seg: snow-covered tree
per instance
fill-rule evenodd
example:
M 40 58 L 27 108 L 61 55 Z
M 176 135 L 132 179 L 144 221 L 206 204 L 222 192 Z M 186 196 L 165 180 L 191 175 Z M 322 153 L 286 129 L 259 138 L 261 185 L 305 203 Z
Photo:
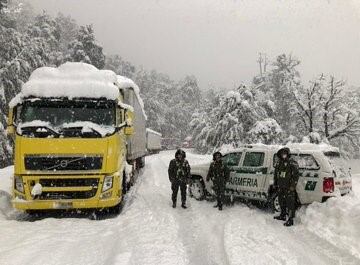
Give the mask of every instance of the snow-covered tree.
M 193 138 L 197 149 L 204 152 L 210 151 L 223 145 L 230 145 L 236 147 L 242 144 L 256 141 L 260 141 L 266 143 L 273 142 L 278 142 L 282 131 L 277 122 L 273 119 L 269 119 L 266 111 L 259 103 L 253 90 L 243 85 L 237 89 L 229 92 L 223 97 L 219 96 L 219 102 L 210 108 L 212 110 L 203 110 L 198 112 L 193 115 L 192 120 L 190 124 L 193 131 Z M 270 134 L 265 136 L 265 129 Z
M 279 125 L 274 119 L 270 118 L 266 118 L 266 119 L 259 121 L 256 122 L 252 128 L 248 131 L 247 136 L 248 134 L 247 140 L 248 142 L 253 143 L 274 144 L 281 143 L 283 140 L 282 135 L 283 131 Z
M 266 110 L 268 115 L 276 120 L 283 129 L 291 133 L 296 133 L 297 129 L 292 122 L 293 118 L 293 114 L 291 111 L 294 100 L 293 91 L 297 89 L 301 85 L 300 78 L 300 74 L 297 69 L 300 61 L 291 55 L 282 54 L 277 56 L 272 65 L 272 69 L 265 75 L 261 77 L 256 77 L 253 82 L 254 88 L 253 88 L 261 106 Z
M 60 13 L 56 16 L 55 21 L 56 21 L 59 32 L 59 50 L 65 55 L 69 53 L 68 51 L 69 47 L 69 43 L 76 39 L 78 31 L 79 31 L 79 27 L 75 20 L 72 17 L 63 15 L 64 14 Z
M 112 55 L 106 57 L 106 61 L 105 68 L 111 70 L 120 75 L 125 76 L 131 79 L 134 78 L 136 67 L 132 64 L 129 62 L 124 60 L 118 55 Z
M 297 121 L 298 132 L 304 134 L 309 134 L 313 132 L 319 128 L 316 128 L 318 122 L 319 116 L 318 118 L 321 107 L 320 103 L 322 100 L 324 95 L 321 91 L 323 87 L 323 83 L 325 79 L 324 75 L 322 75 L 309 83 L 311 84 L 307 87 L 299 86 L 294 90 L 292 92 L 294 96 L 294 102 L 293 106 L 292 111 Z
M 103 69 L 105 65 L 105 56 L 103 52 L 103 48 L 97 44 L 94 32 L 92 25 L 88 25 L 84 26 L 81 26 L 77 34 L 76 39 L 72 41 L 69 45 L 69 53 L 67 57 L 68 60 L 78 62 L 83 62 L 91 64 L 95 66 L 99 69 Z

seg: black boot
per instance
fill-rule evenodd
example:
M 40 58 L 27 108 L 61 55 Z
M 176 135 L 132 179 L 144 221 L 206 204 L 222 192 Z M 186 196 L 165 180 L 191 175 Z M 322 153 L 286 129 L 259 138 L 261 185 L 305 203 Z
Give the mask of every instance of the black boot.
M 290 227 L 288 226 L 293 226 L 294 222 L 293 223 L 293 218 L 289 218 L 287 221 L 287 222 L 284 223 L 284 226 Z
M 275 221 L 276 220 L 285 221 L 286 219 L 286 215 L 282 213 L 278 216 L 274 216 Z
M 176 202 L 173 202 L 172 207 L 172 208 L 176 208 Z
M 187 207 L 185 203 L 182 203 L 181 207 L 184 209 L 187 209 Z
M 223 208 L 222 205 L 219 205 L 218 207 L 219 211 L 222 211 Z

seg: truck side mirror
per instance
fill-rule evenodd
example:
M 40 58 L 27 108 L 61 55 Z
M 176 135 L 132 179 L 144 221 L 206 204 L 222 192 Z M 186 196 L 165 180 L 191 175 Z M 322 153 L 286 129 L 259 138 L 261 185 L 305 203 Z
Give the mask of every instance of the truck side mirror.
M 10 108 L 9 111 L 7 122 L 6 134 L 7 133 L 9 135 L 14 135 L 15 133 L 14 117 L 14 113 L 16 113 L 16 107 L 12 108 Z
M 132 124 L 132 120 L 129 116 L 126 120 L 126 125 L 124 130 L 124 134 L 128 136 L 133 135 L 134 133 L 134 128 Z

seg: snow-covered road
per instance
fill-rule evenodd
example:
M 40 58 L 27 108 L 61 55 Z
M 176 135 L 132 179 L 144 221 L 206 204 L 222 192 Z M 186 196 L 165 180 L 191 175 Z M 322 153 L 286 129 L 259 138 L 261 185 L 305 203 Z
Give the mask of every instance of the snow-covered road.
M 170 151 L 147 157 L 145 170 L 137 183 L 127 196 L 123 212 L 117 217 L 104 220 L 90 220 L 86 218 L 48 218 L 30 222 L 9 207 L 9 201 L 11 167 L 0 170 L 0 263 L 5 265 L 26 264 L 127 264 L 135 265 L 146 264 L 193 264 L 197 265 L 228 264 L 360 264 L 360 175 L 354 176 L 354 194 L 341 198 L 331 200 L 323 204 L 314 204 L 303 208 L 299 211 L 295 227 L 287 228 L 273 219 L 271 213 L 255 208 L 250 208 L 239 203 L 220 212 L 213 208 L 211 202 L 188 199 L 189 208 L 185 210 L 180 208 L 171 209 L 170 187 L 167 175 L 167 166 L 174 153 Z M 187 154 L 191 164 L 200 162 L 210 157 Z

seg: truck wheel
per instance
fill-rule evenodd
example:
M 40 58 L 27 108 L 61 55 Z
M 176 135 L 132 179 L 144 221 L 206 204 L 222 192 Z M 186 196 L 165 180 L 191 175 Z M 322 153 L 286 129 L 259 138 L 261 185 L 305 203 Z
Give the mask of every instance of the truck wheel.
M 272 195 L 271 200 L 271 205 L 270 205 L 273 212 L 280 212 L 281 210 L 279 200 L 278 193 L 277 195 L 276 193 Z
M 122 194 L 126 194 L 127 192 L 126 176 L 126 175 L 125 171 L 124 173 L 123 171 L 122 187 Z
M 109 209 L 111 211 L 109 211 L 111 214 L 118 215 L 120 214 L 123 208 L 123 202 L 124 198 L 122 198 L 121 202 L 118 204 L 114 206 Z
M 205 197 L 205 191 L 204 186 L 202 182 L 199 178 L 197 178 L 193 180 L 189 187 L 189 192 L 190 196 L 196 199 L 197 200 L 203 200 Z

